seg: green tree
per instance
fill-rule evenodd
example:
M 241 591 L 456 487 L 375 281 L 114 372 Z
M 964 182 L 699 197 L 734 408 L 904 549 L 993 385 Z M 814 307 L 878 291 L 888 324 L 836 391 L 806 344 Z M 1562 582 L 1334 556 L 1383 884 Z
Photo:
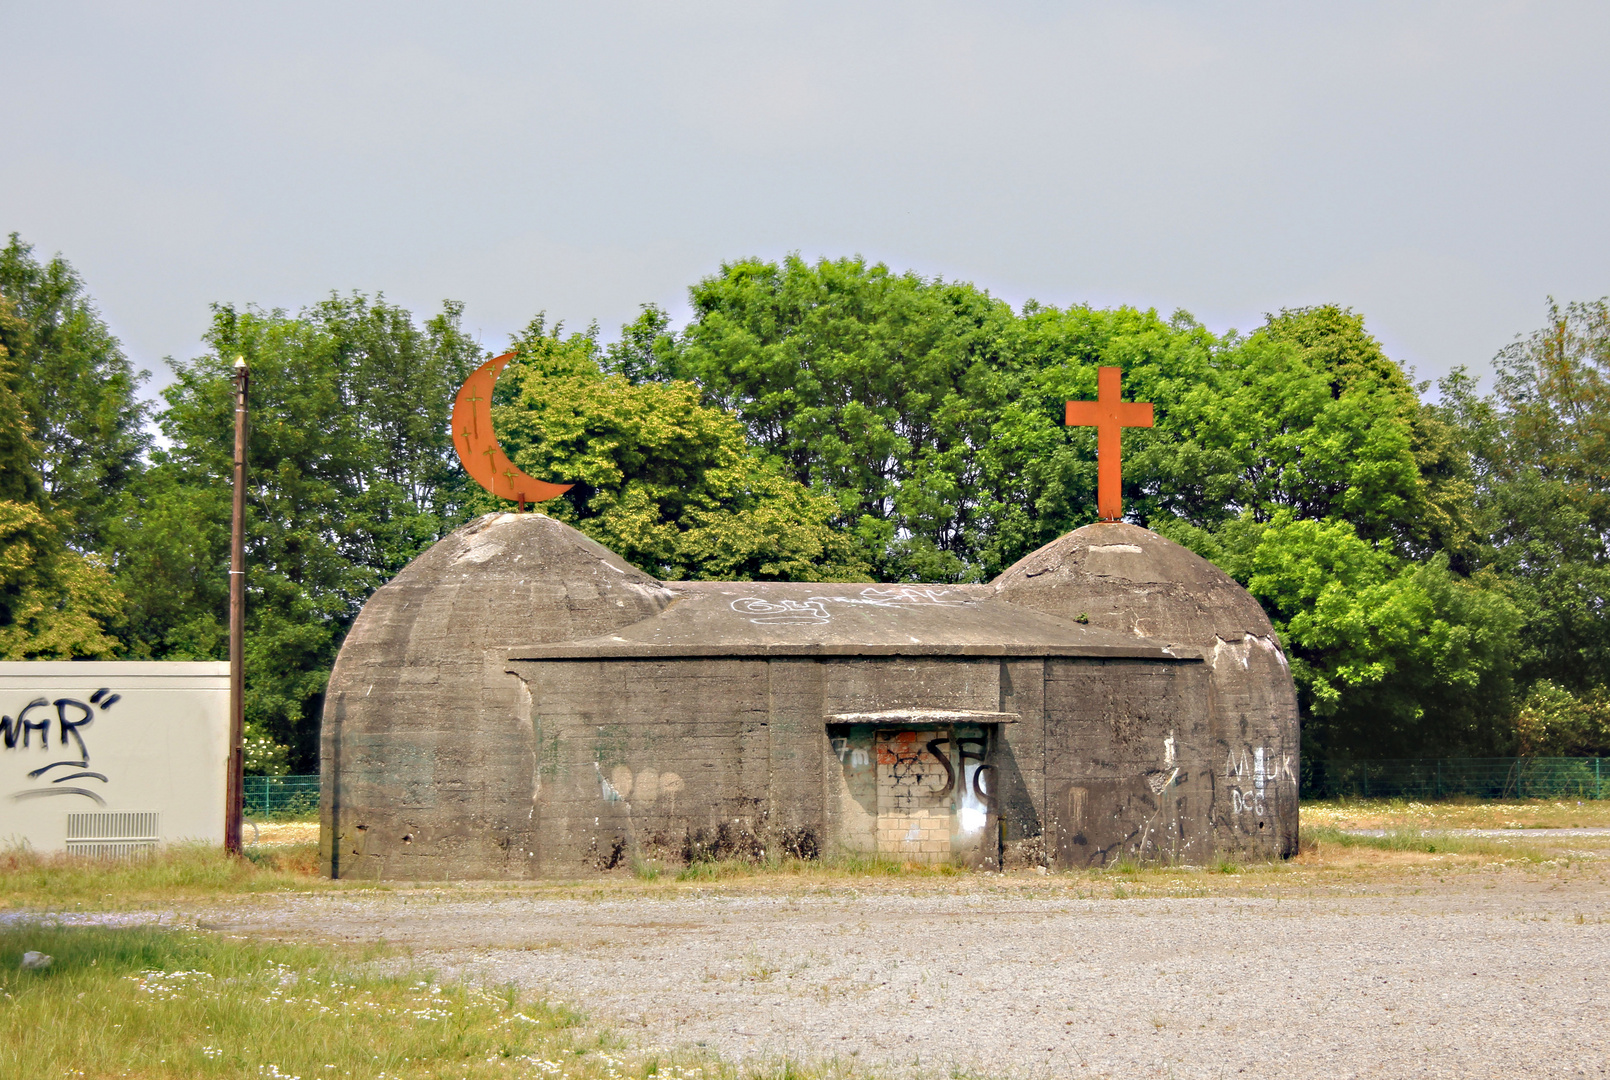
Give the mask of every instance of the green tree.
M 832 527 L 834 503 L 786 477 L 747 445 L 741 423 L 729 413 L 701 402 L 700 388 L 682 380 L 631 382 L 625 375 L 603 373 L 595 333 L 563 335 L 559 326 L 549 331 L 539 316 L 516 341 L 518 356 L 508 381 L 518 390 L 495 409 L 496 430 L 516 465 L 535 476 L 576 484 L 570 492 L 544 505 L 542 510 L 583 530 L 636 565 L 664 579 L 868 581 L 870 569 L 861 559 L 859 542 Z
M 1610 685 L 1610 623 L 1603 615 L 1610 603 L 1610 361 L 1610 304 L 1604 301 L 1549 307 L 1547 326 L 1503 349 L 1495 363 L 1495 392 L 1482 398 L 1468 374 L 1460 370 L 1441 384 L 1440 418 L 1458 435 L 1471 462 L 1478 541 L 1472 562 L 1499 576 L 1527 619 L 1518 636 L 1522 681 L 1548 680 L 1576 695 Z
M 122 600 L 99 561 L 69 549 L 63 540 L 60 515 L 52 510 L 34 466 L 39 457 L 16 386 L 16 370 L 5 346 L 0 345 L 0 658 L 11 660 L 40 659 L 106 658 L 114 652 L 117 642 L 105 633 L 105 626 L 116 619 Z M 0 295 L 0 335 L 16 335 L 18 322 L 9 300 Z
M 1185 313 L 1027 304 L 1020 313 L 968 284 L 925 279 L 861 259 L 729 263 L 690 289 L 694 319 L 680 332 L 651 304 L 609 345 L 533 321 L 493 399 L 500 438 L 523 470 L 576 487 L 545 507 L 662 578 L 983 580 L 1095 514 L 1095 432 L 1062 426 L 1063 401 L 1094 397 L 1099 366 L 1121 367 L 1126 398 L 1156 403 L 1156 427 L 1124 433 L 1128 517 L 1195 547 L 1249 586 L 1287 643 L 1305 712 L 1305 748 L 1328 755 L 1371 755 L 1587 746 L 1610 679 L 1610 552 L 1610 317 L 1604 302 L 1550 308 L 1549 326 L 1504 351 L 1491 396 L 1457 373 L 1430 405 L 1352 312 L 1331 305 L 1279 312 L 1249 335 L 1214 335 Z M 129 365 L 64 260 L 40 264 L 15 235 L 0 257 L 0 346 L 14 352 L 0 385 L 0 654 L 106 655 L 115 630 L 125 655 L 182 658 L 224 655 L 232 363 L 241 354 L 252 364 L 248 715 L 261 768 L 310 767 L 324 677 L 353 615 L 372 590 L 470 513 L 500 505 L 466 481 L 451 450 L 446 420 L 452 394 L 482 354 L 460 330 L 456 304 L 423 323 L 379 297 L 335 296 L 298 314 L 218 307 L 202 358 L 178 365 L 160 423 L 170 445 L 148 455 Z M 91 552 L 106 551 L 116 586 Z
M 1131 518 L 1191 546 L 1246 584 L 1267 610 L 1290 653 L 1304 713 L 1307 752 L 1350 754 L 1415 753 L 1431 746 L 1497 753 L 1509 737 L 1503 714 L 1512 696 L 1517 610 L 1493 576 L 1468 581 L 1473 487 L 1464 452 L 1448 419 L 1420 404 L 1417 391 L 1352 312 L 1329 306 L 1281 312 L 1250 336 L 1210 334 L 1183 311 L 1168 319 L 1130 309 L 1042 308 L 1024 310 L 1022 336 L 1013 345 L 1027 353 L 1039 393 L 1014 402 L 1042 418 L 1066 400 L 1093 398 L 1098 366 L 1121 367 L 1126 399 L 1155 402 L 1155 427 L 1125 431 L 1125 500 Z M 1037 433 L 1043 459 L 1068 458 L 1072 505 L 1046 516 L 1049 533 L 1084 522 L 1093 497 L 1094 433 L 1087 429 L 1058 436 L 1030 421 L 1019 429 Z
M 146 407 L 136 399 L 138 384 L 148 373 L 135 371 L 97 311 L 76 271 L 59 255 L 42 264 L 32 256 L 32 249 L 13 232 L 0 252 L 0 295 L 12 302 L 15 318 L 0 326 L 0 345 L 7 349 L 21 376 L 16 387 L 20 408 L 35 441 L 34 468 L 72 546 L 83 552 L 101 549 L 106 519 L 114 513 L 117 494 L 138 472 L 148 443 Z
M 133 491 L 118 532 L 119 573 L 130 595 L 130 652 L 166 658 L 221 656 L 226 646 L 228 532 L 233 420 L 232 364 L 243 356 L 251 372 L 247 534 L 247 716 L 252 733 L 290 747 L 292 766 L 305 770 L 316 762 L 318 720 L 326 677 L 346 629 L 368 595 L 463 517 L 461 487 L 453 480 L 447 419 L 452 394 L 480 354 L 458 325 L 460 308 L 452 303 L 421 327 L 401 308 L 356 294 L 334 297 L 299 314 L 218 306 L 206 338 L 207 354 L 176 365 L 160 422 L 171 447 L 153 453 L 151 471 Z
M 1364 539 L 1427 556 L 1468 528 L 1470 487 L 1460 481 L 1457 452 L 1437 418 L 1422 408 L 1413 386 L 1364 329 L 1362 318 L 1332 305 L 1279 313 L 1246 340 L 1229 339 L 1209 350 L 1206 363 L 1160 390 L 1157 428 L 1139 441 L 1130 465 L 1142 495 L 1136 514 L 1144 519 L 1162 513 L 1211 530 L 1243 515 L 1265 522 L 1282 509 L 1303 520 L 1348 520 Z
M 44 490 L 35 466 L 39 451 L 31 432 L 17 387 L 17 368 L 4 341 L 18 337 L 25 328 L 15 313 L 14 303 L 0 293 L 0 500 L 18 503 L 44 503 Z
M 620 339 L 606 348 L 599 364 L 606 373 L 619 375 L 632 383 L 648 381 L 666 381 L 685 376 L 680 367 L 677 336 L 671 329 L 669 314 L 652 304 L 644 304 L 638 319 L 622 326 Z
M 991 416 L 1011 405 L 1023 382 L 999 346 L 1015 322 L 1009 306 L 968 285 L 929 281 L 857 259 L 823 260 L 812 266 L 792 256 L 780 265 L 753 260 L 731 263 L 690 290 L 695 317 L 682 334 L 674 355 L 659 367 L 697 381 L 717 404 L 738 414 L 757 449 L 778 462 L 783 474 L 834 500 L 838 525 L 853 530 L 865 545 L 881 579 L 961 580 L 983 576 L 996 513 L 1017 499 L 991 447 Z M 653 351 L 656 359 L 671 352 L 657 335 Z
M 1525 756 L 1610 756 L 1610 690 L 1600 685 L 1579 696 L 1549 680 L 1543 678 L 1535 684 L 1515 715 L 1515 729 L 1518 752 Z
M 210 476 L 185 459 L 181 447 L 177 460 L 171 451 L 154 451 L 151 466 L 121 495 L 121 515 L 109 523 L 106 531 L 117 583 L 126 597 L 120 634 L 123 652 L 133 659 L 208 660 L 228 657 L 228 549 L 232 508 L 227 477 Z
M 691 378 L 743 420 L 752 442 L 789 476 L 836 501 L 838 525 L 856 531 L 882 579 L 980 580 L 1094 515 L 1095 433 L 1061 426 L 1064 401 L 1093 397 L 1099 366 L 1123 369 L 1126 398 L 1156 403 L 1156 428 L 1125 432 L 1125 499 L 1133 521 L 1182 519 L 1210 531 L 1246 512 L 1261 521 L 1283 508 L 1308 519 L 1345 518 L 1372 542 L 1389 542 L 1423 557 L 1467 536 L 1469 489 L 1447 429 L 1420 405 L 1415 389 L 1352 312 L 1331 306 L 1281 312 L 1250 337 L 1216 337 L 1183 311 L 1166 320 L 1147 310 L 1026 305 L 1021 315 L 969 285 L 928 280 L 852 259 L 807 264 L 794 257 L 779 264 L 750 260 L 725 265 L 690 291 L 695 316 L 680 335 L 670 335 L 664 313 L 648 308 L 608 353 L 611 368 L 635 379 Z
M 731 262 L 689 290 L 695 316 L 679 335 L 658 309 L 647 308 L 602 355 L 602 366 L 636 388 L 662 391 L 687 378 L 742 421 L 752 446 L 785 477 L 832 501 L 832 524 L 859 539 L 879 579 L 985 580 L 1035 547 L 1094 518 L 1095 432 L 1061 425 L 1064 401 L 1095 397 L 1098 367 L 1120 367 L 1127 399 L 1155 402 L 1156 426 L 1125 432 L 1125 499 L 1130 518 L 1190 542 L 1249 585 L 1268 610 L 1292 652 L 1313 747 L 1336 753 L 1454 747 L 1493 752 L 1512 737 L 1503 717 L 1513 697 L 1518 611 L 1511 587 L 1491 573 L 1468 577 L 1480 564 L 1474 541 L 1474 474 L 1463 435 L 1450 415 L 1429 406 L 1355 313 L 1332 305 L 1282 311 L 1249 335 L 1213 335 L 1186 313 L 1028 305 L 1018 314 L 972 286 L 931 280 L 851 259 L 810 263 Z M 541 410 L 509 422 L 531 471 L 551 478 L 589 477 L 580 454 L 551 448 L 642 439 L 582 424 L 557 403 L 586 401 L 587 416 L 604 416 L 590 335 L 579 335 L 576 367 L 524 378 Z M 674 565 L 664 489 L 596 493 L 584 483 L 577 498 L 595 509 L 595 535 L 647 565 Z M 668 456 L 697 460 L 689 448 L 649 439 Z
M 1513 693 L 1514 643 L 1523 615 L 1491 576 L 1472 581 L 1450 571 L 1446 554 L 1418 563 L 1362 538 L 1349 521 L 1301 519 L 1283 508 L 1263 522 L 1244 516 L 1213 534 L 1176 524 L 1169 531 L 1241 580 L 1265 608 L 1288 651 L 1303 710 L 1305 754 L 1310 756 L 1377 757 L 1413 756 L 1422 752 L 1491 754 L 1509 752 L 1511 735 L 1503 720 Z

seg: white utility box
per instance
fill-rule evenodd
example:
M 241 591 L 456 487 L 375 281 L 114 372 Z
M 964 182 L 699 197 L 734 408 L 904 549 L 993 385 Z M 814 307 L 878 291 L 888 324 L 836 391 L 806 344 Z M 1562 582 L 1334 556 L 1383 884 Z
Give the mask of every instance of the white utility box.
M 48 661 L 44 662 L 0 662 L 0 847 L 25 845 L 35 851 L 114 855 L 154 849 L 164 842 L 192 840 L 223 844 L 229 723 L 227 662 L 158 662 Z

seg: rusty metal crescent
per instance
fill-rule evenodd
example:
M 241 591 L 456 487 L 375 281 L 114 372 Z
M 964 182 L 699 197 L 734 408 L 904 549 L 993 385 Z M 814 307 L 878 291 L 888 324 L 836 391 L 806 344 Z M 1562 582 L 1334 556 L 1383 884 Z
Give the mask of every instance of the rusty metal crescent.
M 488 361 L 474 371 L 456 393 L 451 418 L 451 432 L 453 445 L 465 470 L 473 479 L 494 496 L 516 501 L 522 511 L 526 502 L 535 503 L 551 499 L 567 491 L 573 485 L 549 483 L 532 478 L 517 468 L 501 449 L 492 430 L 490 407 L 493 389 L 500 373 L 515 354 L 510 352 Z

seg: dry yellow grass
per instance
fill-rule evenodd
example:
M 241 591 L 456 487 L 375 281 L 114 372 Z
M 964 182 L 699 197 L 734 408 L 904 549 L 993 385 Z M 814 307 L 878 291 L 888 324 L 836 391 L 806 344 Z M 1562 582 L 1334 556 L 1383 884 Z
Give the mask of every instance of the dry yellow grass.
M 1514 800 L 1500 801 L 1454 800 L 1425 802 L 1397 799 L 1353 799 L 1345 800 L 1312 800 L 1303 802 L 1299 811 L 1303 827 L 1331 827 L 1341 829 L 1524 829 L 1547 828 L 1610 828 L 1610 800 Z
M 317 844 L 319 840 L 319 824 L 317 820 L 256 823 L 248 822 L 244 834 L 244 843 L 249 846 L 274 847 L 299 844 Z

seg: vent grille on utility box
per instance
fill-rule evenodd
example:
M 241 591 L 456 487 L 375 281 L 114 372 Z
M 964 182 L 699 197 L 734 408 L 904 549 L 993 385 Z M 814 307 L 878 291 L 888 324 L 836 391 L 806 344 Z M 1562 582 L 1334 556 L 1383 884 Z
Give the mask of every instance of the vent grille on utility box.
M 115 857 L 144 852 L 154 851 L 160 838 L 160 813 L 153 811 L 98 811 L 67 813 L 66 846 L 69 853 L 97 857 Z

